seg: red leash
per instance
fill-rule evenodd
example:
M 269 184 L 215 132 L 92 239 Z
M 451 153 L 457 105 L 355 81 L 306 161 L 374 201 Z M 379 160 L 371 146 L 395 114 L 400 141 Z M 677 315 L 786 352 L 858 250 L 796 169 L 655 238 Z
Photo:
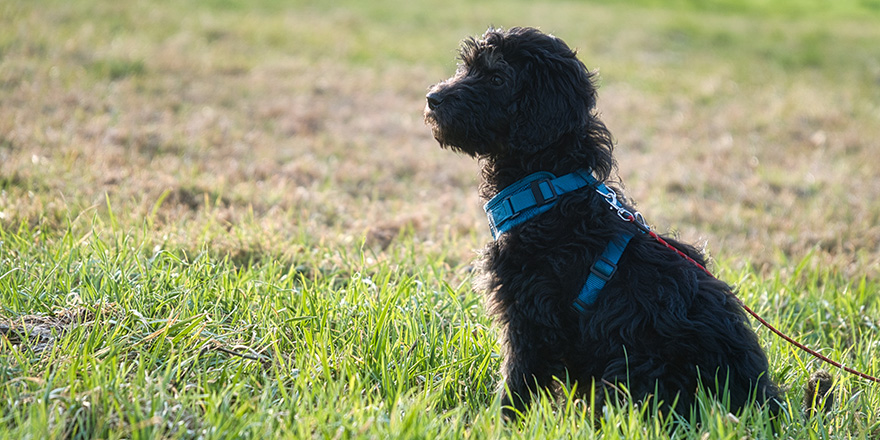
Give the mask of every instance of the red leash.
M 845 371 L 876 383 L 880 383 L 880 379 L 854 369 L 845 366 L 813 350 L 783 333 L 765 320 L 741 301 L 738 297 L 734 296 L 740 304 L 745 310 L 765 327 L 791 344 L 817 358 L 827 363 Z M 672 250 L 701 269 L 712 278 L 718 280 L 715 276 L 702 265 L 678 249 L 671 245 L 647 227 L 637 221 L 635 216 L 628 212 L 618 212 L 625 221 L 632 222 L 644 230 L 652 237 L 660 243 Z

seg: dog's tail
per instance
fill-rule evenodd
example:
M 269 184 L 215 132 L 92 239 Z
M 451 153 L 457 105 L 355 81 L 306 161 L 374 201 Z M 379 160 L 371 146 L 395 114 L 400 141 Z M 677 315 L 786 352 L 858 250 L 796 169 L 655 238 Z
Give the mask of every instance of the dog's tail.
M 825 415 L 831 410 L 833 403 L 833 378 L 831 374 L 824 370 L 820 370 L 811 375 L 804 389 L 803 406 L 805 415 L 808 419 L 813 417 L 820 411 Z

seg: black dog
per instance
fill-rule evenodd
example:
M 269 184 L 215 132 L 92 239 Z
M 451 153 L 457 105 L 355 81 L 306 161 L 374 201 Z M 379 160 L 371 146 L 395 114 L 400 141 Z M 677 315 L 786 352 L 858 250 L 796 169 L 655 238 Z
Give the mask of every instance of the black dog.
M 553 389 L 553 376 L 596 386 L 595 415 L 609 395 L 613 397 L 625 386 L 633 398 L 688 416 L 699 388 L 727 401 L 734 412 L 755 401 L 778 413 L 780 389 L 771 381 L 766 357 L 741 306 L 729 287 L 649 236 L 633 219 L 631 207 L 603 184 L 615 171 L 611 135 L 594 111 L 597 96 L 592 75 L 563 41 L 532 28 L 513 28 L 506 31 L 490 29 L 480 38 L 462 42 L 461 63 L 455 76 L 432 87 L 427 96 L 426 121 L 440 145 L 479 158 L 482 164 L 481 196 L 485 199 L 495 240 L 488 245 L 483 256 L 484 285 L 492 313 L 503 329 L 502 405 L 508 418 L 525 409 L 538 388 Z M 666 238 L 674 247 L 704 266 L 704 255 L 694 247 Z

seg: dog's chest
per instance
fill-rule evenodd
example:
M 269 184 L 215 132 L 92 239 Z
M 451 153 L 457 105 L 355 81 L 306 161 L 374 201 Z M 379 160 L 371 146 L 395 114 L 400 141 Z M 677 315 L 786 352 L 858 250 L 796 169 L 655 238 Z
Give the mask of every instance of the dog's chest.
M 563 221 L 557 213 L 550 212 L 492 242 L 486 248 L 483 267 L 488 281 L 488 293 L 495 304 L 504 307 L 530 307 L 538 311 L 545 309 L 555 309 L 570 306 L 587 277 L 592 258 L 601 251 L 597 247 L 598 240 L 591 240 L 582 233 L 589 228 L 571 221 Z

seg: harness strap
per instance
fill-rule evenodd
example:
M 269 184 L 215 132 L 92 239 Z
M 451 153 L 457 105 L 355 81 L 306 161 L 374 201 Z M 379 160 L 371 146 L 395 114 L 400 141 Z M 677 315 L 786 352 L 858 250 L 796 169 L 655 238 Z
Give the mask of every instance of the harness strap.
M 559 196 L 588 186 L 592 188 L 623 218 L 634 215 L 617 199 L 616 193 L 594 177 L 589 170 L 580 170 L 558 177 L 548 172 L 538 172 L 525 177 L 501 191 L 484 205 L 493 239 L 497 239 L 502 234 L 551 208 Z M 581 291 L 571 307 L 583 314 L 587 307 L 595 302 L 599 293 L 614 275 L 617 269 L 617 264 L 633 235 L 627 232 L 623 232 L 613 238 L 590 268 L 590 273 Z
M 582 313 L 586 312 L 586 307 L 594 303 L 600 292 L 617 271 L 617 265 L 628 243 L 633 237 L 631 233 L 622 232 L 610 241 L 602 253 L 593 264 L 590 269 L 590 273 L 584 286 L 572 305 L 577 312 Z
M 558 177 L 548 172 L 538 172 L 530 175 L 520 180 L 501 191 L 484 205 L 493 239 L 497 239 L 502 234 L 551 208 L 559 196 L 589 186 L 595 187 L 602 184 L 596 180 L 588 170 L 581 170 Z

